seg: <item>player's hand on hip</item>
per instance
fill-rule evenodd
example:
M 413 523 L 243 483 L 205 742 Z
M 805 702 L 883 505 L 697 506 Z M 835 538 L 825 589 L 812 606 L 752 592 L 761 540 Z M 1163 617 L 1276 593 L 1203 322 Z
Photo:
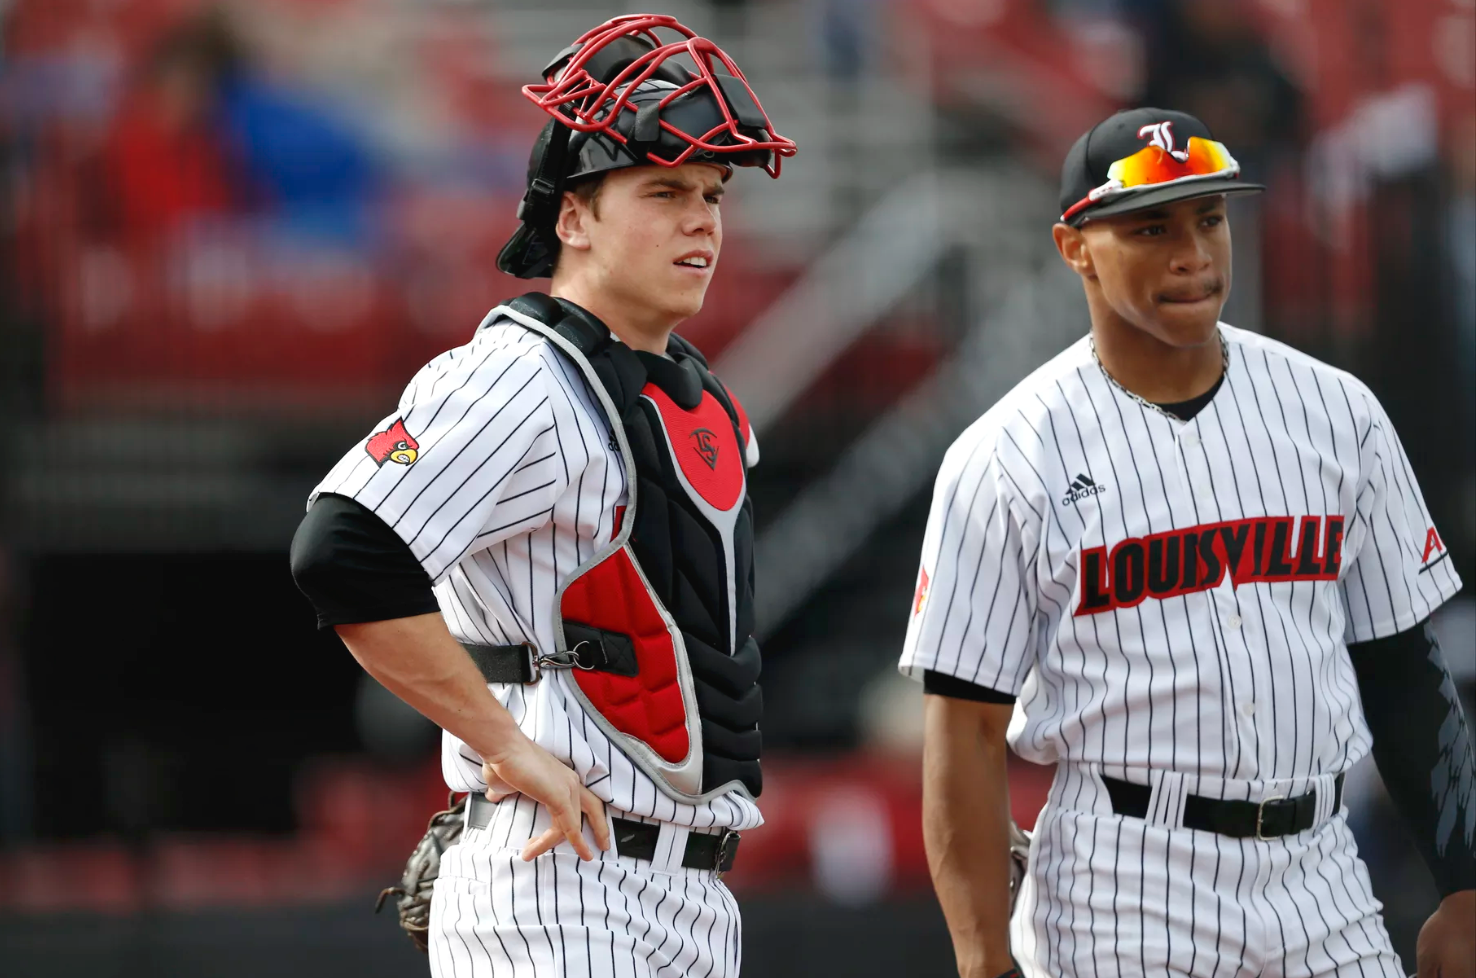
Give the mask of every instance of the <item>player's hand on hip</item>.
M 588 815 L 599 849 L 609 849 L 609 831 L 603 802 L 583 784 L 576 773 L 526 736 L 519 735 L 501 751 L 484 759 L 483 776 L 488 785 L 487 798 L 495 801 L 512 793 L 520 793 L 544 805 L 551 814 L 552 824 L 549 829 L 526 844 L 521 853 L 523 860 L 529 861 L 567 839 L 582 859 L 593 860 L 593 853 L 583 835 L 581 815 Z
M 1476 890 L 1463 890 L 1447 896 L 1422 927 L 1417 942 L 1418 978 L 1476 978 L 1476 934 L 1471 925 L 1476 916 Z

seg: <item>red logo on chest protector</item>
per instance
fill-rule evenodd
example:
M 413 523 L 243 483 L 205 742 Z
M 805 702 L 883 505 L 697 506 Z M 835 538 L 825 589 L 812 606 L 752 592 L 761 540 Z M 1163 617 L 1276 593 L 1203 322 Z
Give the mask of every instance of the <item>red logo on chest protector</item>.
M 366 445 L 366 451 L 381 467 L 387 460 L 408 466 L 418 458 L 418 443 L 407 431 L 402 419 L 397 419 L 390 427 L 371 436 Z
M 718 511 L 726 513 L 741 503 L 745 481 L 743 464 L 736 431 L 729 416 L 711 392 L 704 391 L 700 403 L 691 410 L 682 409 L 663 390 L 649 382 L 641 393 L 656 409 L 682 476 L 695 494 Z
M 1136 606 L 1147 598 L 1163 599 L 1218 587 L 1228 572 L 1234 587 L 1249 583 L 1336 580 L 1340 569 L 1345 517 L 1339 515 L 1301 517 L 1299 531 L 1296 517 L 1262 517 L 1202 525 L 1121 541 L 1111 548 L 1097 547 L 1082 549 L 1080 597 L 1076 617 Z
M 690 437 L 696 440 L 696 449 L 710 469 L 716 470 L 719 453 L 719 445 L 713 432 L 706 428 L 699 428 L 691 432 Z

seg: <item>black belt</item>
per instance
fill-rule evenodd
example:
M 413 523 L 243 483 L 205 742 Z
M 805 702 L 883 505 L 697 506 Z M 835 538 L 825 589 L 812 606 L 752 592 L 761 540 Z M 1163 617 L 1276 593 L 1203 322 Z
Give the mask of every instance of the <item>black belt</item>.
M 686 868 L 713 870 L 719 877 L 729 871 L 733 865 L 741 836 L 737 831 L 726 830 L 717 835 L 701 833 L 695 830 L 689 833 L 681 865 Z M 653 859 L 656 853 L 660 828 L 658 824 L 640 822 L 619 818 L 611 818 L 611 829 L 616 850 L 619 855 L 648 861 Z M 468 799 L 468 827 L 477 829 L 486 828 L 491 822 L 497 803 L 488 801 L 483 794 L 471 793 Z
M 1204 830 L 1235 838 L 1270 839 L 1302 832 L 1314 825 L 1317 805 L 1316 790 L 1295 798 L 1268 798 L 1259 803 L 1241 800 L 1215 799 L 1189 794 L 1184 803 L 1182 825 L 1187 828 Z M 1152 788 L 1103 775 L 1101 779 L 1107 789 L 1115 814 L 1144 819 L 1148 811 Z M 1335 778 L 1332 812 L 1340 810 L 1344 776 L 1340 774 Z
M 571 647 L 568 651 L 540 654 L 531 642 L 508 645 L 487 645 L 461 643 L 479 669 L 486 682 L 528 684 L 537 683 L 543 669 L 553 668 L 593 670 L 627 676 L 638 675 L 638 665 L 633 643 L 627 635 L 565 620 L 563 626 L 565 640 Z

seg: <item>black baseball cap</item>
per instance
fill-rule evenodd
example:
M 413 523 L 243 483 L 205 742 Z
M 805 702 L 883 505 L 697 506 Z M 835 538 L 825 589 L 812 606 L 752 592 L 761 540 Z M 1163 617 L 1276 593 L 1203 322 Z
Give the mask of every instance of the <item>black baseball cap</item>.
M 1068 153 L 1063 166 L 1060 191 L 1061 221 L 1077 227 L 1091 219 L 1127 213 L 1181 200 L 1214 195 L 1235 195 L 1262 192 L 1265 186 L 1240 180 L 1238 166 L 1223 145 L 1215 142 L 1208 128 L 1194 116 L 1176 111 L 1147 107 L 1123 110 L 1102 121 L 1079 138 Z M 1160 152 L 1155 162 L 1150 156 L 1144 166 L 1164 178 L 1134 186 L 1112 185 L 1111 167 L 1152 146 Z M 1191 146 L 1191 137 L 1200 141 Z

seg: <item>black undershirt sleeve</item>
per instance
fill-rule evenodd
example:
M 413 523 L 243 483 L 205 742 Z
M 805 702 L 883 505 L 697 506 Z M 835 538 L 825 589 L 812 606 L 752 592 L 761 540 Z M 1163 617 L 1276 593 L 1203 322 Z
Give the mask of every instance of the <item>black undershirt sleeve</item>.
M 1016 702 L 1015 696 L 944 673 L 925 669 L 923 680 L 925 693 L 972 701 L 1001 704 L 1012 704 Z
M 291 545 L 291 569 L 296 584 L 316 608 L 319 627 L 409 617 L 440 611 L 429 577 L 402 539 L 373 512 L 345 496 L 324 493 L 315 501 L 298 528 Z
M 1399 810 L 1443 897 L 1457 891 L 1476 888 L 1476 789 L 1470 733 L 1460 700 L 1433 630 L 1427 621 L 1392 636 L 1347 647 L 1357 675 L 1365 716 L 1373 738 L 1372 754 L 1395 807 Z

